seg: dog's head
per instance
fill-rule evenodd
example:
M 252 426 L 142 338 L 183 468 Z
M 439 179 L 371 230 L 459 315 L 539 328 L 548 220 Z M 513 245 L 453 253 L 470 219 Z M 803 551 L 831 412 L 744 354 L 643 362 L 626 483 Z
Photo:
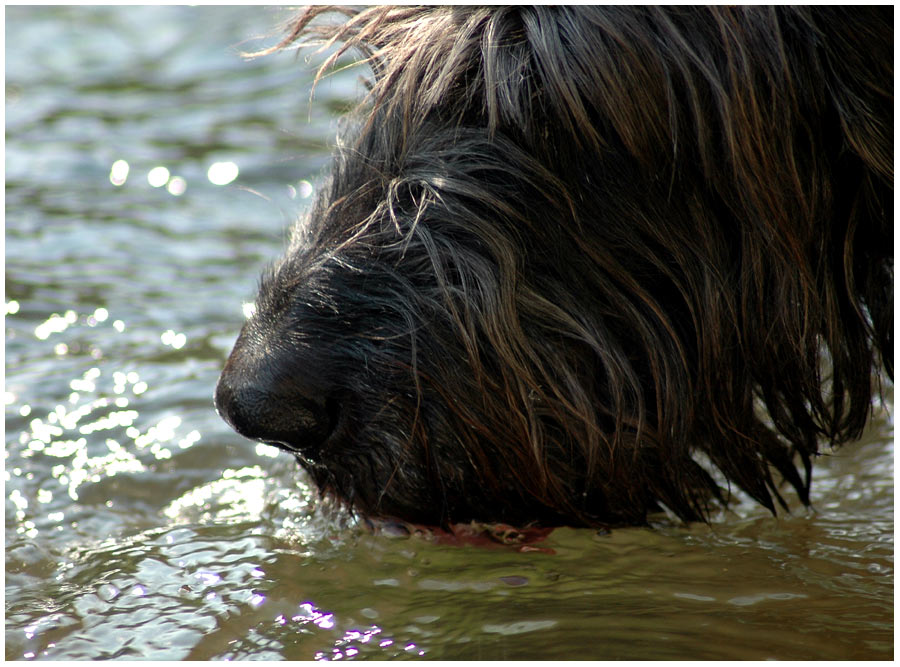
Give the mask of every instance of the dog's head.
M 239 433 L 292 451 L 320 487 L 364 512 L 431 524 L 468 520 L 584 524 L 639 522 L 661 502 L 686 519 L 702 518 L 718 487 L 690 455 L 697 450 L 755 497 L 771 507 L 772 463 L 804 494 L 807 487 L 790 462 L 795 449 L 808 461 L 822 433 L 834 441 L 858 430 L 868 408 L 872 315 L 853 311 L 877 307 L 877 289 L 860 296 L 829 282 L 814 261 L 821 219 L 834 217 L 833 170 L 839 164 L 855 179 L 853 197 L 868 188 L 881 197 L 886 150 L 877 140 L 852 160 L 843 156 L 841 118 L 823 88 L 809 84 L 811 55 L 800 41 L 815 30 L 807 16 L 745 11 L 512 7 L 486 8 L 367 9 L 335 27 L 317 25 L 318 9 L 304 13 L 285 42 L 316 34 L 360 50 L 375 74 L 369 94 L 341 138 L 331 175 L 311 213 L 296 225 L 287 254 L 264 273 L 254 314 L 245 324 L 216 389 L 216 408 Z M 828 406 L 819 369 L 823 349 L 829 351 L 844 404 Z M 872 110 L 854 139 L 885 130 Z M 851 326 L 824 332 L 822 319 L 839 313 Z M 844 211 L 840 229 L 850 229 L 856 213 Z M 768 407 L 771 421 L 762 422 L 753 403 Z

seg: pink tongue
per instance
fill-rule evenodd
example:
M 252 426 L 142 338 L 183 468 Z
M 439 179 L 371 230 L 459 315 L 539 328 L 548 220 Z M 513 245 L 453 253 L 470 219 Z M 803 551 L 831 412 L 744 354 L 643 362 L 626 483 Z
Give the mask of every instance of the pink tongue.
M 412 524 L 392 519 L 377 519 L 369 518 L 366 522 L 373 532 L 390 537 L 404 538 L 413 535 L 424 537 L 440 544 L 457 545 L 470 544 L 484 548 L 515 547 L 519 551 L 539 551 L 547 553 L 555 553 L 553 549 L 533 545 L 544 540 L 555 529 L 551 527 L 533 527 L 520 529 L 504 524 L 487 524 L 475 522 L 467 524 L 453 524 L 447 529 Z

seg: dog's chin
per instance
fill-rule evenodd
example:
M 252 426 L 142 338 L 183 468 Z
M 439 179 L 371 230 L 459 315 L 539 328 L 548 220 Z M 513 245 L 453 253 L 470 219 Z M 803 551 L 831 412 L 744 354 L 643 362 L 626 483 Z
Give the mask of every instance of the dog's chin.
M 262 443 L 276 448 L 293 456 L 299 461 L 311 464 L 315 464 L 314 457 L 316 453 L 310 453 L 308 448 L 292 443 L 271 440 L 269 441 L 261 441 Z M 319 451 L 318 445 L 315 451 Z

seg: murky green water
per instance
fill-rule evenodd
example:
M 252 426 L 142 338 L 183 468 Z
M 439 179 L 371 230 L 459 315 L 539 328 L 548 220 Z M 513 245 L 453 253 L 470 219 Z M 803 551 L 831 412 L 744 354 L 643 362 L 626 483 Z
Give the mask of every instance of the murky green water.
M 248 37 L 270 31 L 280 14 L 257 8 L 22 7 L 6 9 L 6 658 L 309 659 L 414 657 L 484 659 L 734 659 L 891 658 L 893 653 L 893 428 L 882 413 L 866 441 L 822 461 L 814 491 L 816 511 L 774 519 L 747 503 L 708 526 L 678 527 L 662 518 L 654 529 L 619 530 L 605 536 L 586 530 L 558 530 L 544 543 L 553 553 L 437 544 L 420 537 L 391 539 L 342 522 L 320 507 L 290 458 L 233 434 L 214 414 L 211 397 L 217 375 L 242 321 L 241 303 L 253 299 L 259 269 L 281 251 L 285 226 L 304 206 L 324 164 L 341 102 L 356 93 L 355 73 L 319 87 L 316 106 L 308 107 L 309 72 L 287 54 L 245 63 L 233 48 Z

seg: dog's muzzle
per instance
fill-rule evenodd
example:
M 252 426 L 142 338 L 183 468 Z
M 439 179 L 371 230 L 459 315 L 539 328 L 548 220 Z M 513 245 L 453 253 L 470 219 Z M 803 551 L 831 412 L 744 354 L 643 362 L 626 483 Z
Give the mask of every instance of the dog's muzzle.
M 214 400 L 217 412 L 235 431 L 247 438 L 276 446 L 289 452 L 313 458 L 335 428 L 339 411 L 337 403 L 324 397 L 316 397 L 302 390 L 294 383 L 283 379 L 273 379 L 270 374 L 243 368 L 232 357 L 225 366 L 217 384 Z

